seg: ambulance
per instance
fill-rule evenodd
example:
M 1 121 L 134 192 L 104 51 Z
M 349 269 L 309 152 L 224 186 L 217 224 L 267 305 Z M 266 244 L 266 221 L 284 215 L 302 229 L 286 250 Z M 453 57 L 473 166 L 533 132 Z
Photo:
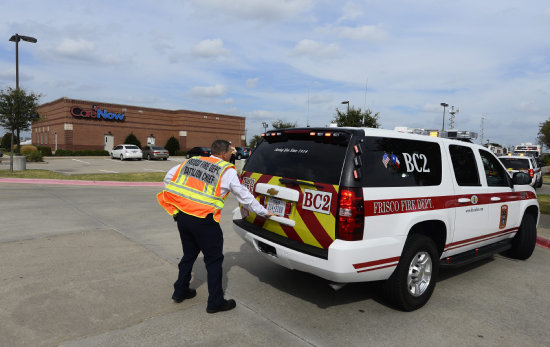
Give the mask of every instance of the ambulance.
M 233 211 L 233 227 L 236 232 L 266 258 L 284 267 L 314 274 L 336 284 L 383 280 L 384 294 L 392 305 L 404 311 L 411 311 L 424 306 L 433 293 L 440 267 L 456 267 L 501 252 L 515 259 L 528 259 L 535 248 L 539 208 L 529 175 L 519 172 L 510 177 L 501 162 L 485 147 L 462 141 L 370 128 L 291 128 L 269 131 L 262 135 L 263 139 L 244 166 L 240 179 L 262 204 L 276 215 L 267 219 L 248 211 L 241 206 Z

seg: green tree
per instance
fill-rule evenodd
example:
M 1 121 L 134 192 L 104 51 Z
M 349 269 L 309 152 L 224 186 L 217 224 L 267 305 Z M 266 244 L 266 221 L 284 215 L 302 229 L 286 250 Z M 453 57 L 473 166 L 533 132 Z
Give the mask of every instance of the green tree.
M 249 142 L 249 147 L 254 148 L 259 144 L 262 139 L 260 135 L 254 135 L 252 139 Z
M 273 122 L 272 123 L 272 127 L 276 129 L 282 129 L 295 127 L 297 126 L 297 122 L 292 123 L 290 122 L 286 122 L 282 120 L 277 120 Z
M 180 148 L 179 141 L 173 136 L 167 140 L 165 147 L 168 150 L 170 155 L 175 155 L 175 152 L 180 150 Z
M 9 87 L 5 90 L 0 90 L 0 126 L 1 126 L 10 131 L 11 134 L 16 134 L 14 141 L 16 141 L 18 153 L 20 146 L 20 132 L 23 131 L 29 130 L 32 122 L 38 118 L 37 110 L 40 94 L 28 93 L 22 89 L 14 89 Z
M 539 123 L 538 141 L 544 145 L 548 148 L 550 148 L 550 119 L 540 124 Z
M 365 110 L 363 113 L 360 108 L 356 109 L 354 107 L 350 107 L 349 112 L 344 113 L 337 109 L 336 110 L 337 114 L 333 120 L 339 127 L 347 126 L 354 127 L 363 127 L 378 128 L 381 126 L 378 122 L 379 116 L 378 112 L 374 114 L 370 109 Z
M 141 148 L 141 144 L 137 137 L 131 132 L 126 138 L 124 142 L 126 144 L 132 144 L 137 146 Z
M 11 138 L 12 134 L 10 133 L 6 133 L 2 138 L 2 139 L 0 143 L 0 148 L 8 149 L 9 151 L 11 144 Z M 17 139 L 14 139 L 14 143 L 18 143 Z

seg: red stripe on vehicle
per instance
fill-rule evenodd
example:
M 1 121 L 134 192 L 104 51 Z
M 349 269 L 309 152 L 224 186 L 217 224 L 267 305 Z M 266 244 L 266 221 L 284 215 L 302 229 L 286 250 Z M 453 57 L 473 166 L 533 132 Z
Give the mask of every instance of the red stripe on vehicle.
M 389 265 L 381 266 L 373 268 L 361 270 L 357 270 L 357 273 L 367 272 L 370 271 L 377 270 L 390 267 L 394 267 L 397 266 L 398 263 L 394 263 Z
M 517 226 L 516 228 L 512 228 L 480 236 L 472 238 L 454 242 L 446 245 L 445 247 L 445 251 L 463 247 L 469 245 L 485 241 L 491 239 L 499 237 L 515 232 L 520 229 Z
M 286 225 L 281 225 L 282 229 L 289 239 L 292 239 L 300 242 L 303 243 L 303 241 L 300 237 L 298 233 L 296 232 L 294 228 Z
M 354 264 L 353 263 L 354 268 L 358 269 L 363 268 L 379 265 L 395 262 L 399 262 L 400 257 L 398 256 L 399 257 L 395 257 L 383 259 L 372 261 L 362 263 Z
M 324 249 L 328 249 L 331 244 L 334 241 L 326 231 L 323 226 L 315 216 L 313 211 L 308 211 L 301 208 L 300 215 L 302 219 L 306 225 L 309 231 Z
M 373 216 L 406 213 L 434 210 L 452 208 L 474 206 L 492 204 L 498 204 L 512 201 L 536 199 L 536 195 L 532 192 L 506 192 L 508 193 L 480 194 L 474 193 L 470 194 L 443 196 L 422 197 L 395 199 L 373 200 L 365 200 L 365 217 Z M 470 199 L 474 196 L 477 196 L 477 202 L 458 203 L 458 199 L 465 198 Z M 491 197 L 499 197 L 500 201 L 491 201 Z

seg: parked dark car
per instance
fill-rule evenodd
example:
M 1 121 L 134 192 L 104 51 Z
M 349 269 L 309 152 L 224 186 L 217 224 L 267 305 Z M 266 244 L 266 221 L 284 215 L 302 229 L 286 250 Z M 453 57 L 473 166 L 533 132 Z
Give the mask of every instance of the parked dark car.
M 156 159 L 160 159 L 167 160 L 169 156 L 169 152 L 164 147 L 156 146 L 144 146 L 142 150 L 143 154 L 143 158 L 146 158 L 147 160 Z
M 211 155 L 211 149 L 208 147 L 194 147 L 188 151 L 186 155 L 186 158 L 190 158 L 194 156 L 203 156 L 207 157 Z
M 250 148 L 246 147 L 235 147 L 236 153 L 236 159 L 248 159 L 251 153 L 252 152 Z

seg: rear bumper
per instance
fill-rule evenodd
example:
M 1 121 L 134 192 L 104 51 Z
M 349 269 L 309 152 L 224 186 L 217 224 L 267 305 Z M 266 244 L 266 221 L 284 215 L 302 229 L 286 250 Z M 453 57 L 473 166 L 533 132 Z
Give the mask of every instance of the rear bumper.
M 294 269 L 310 273 L 334 282 L 343 283 L 383 280 L 389 278 L 397 265 L 405 239 L 405 237 L 386 237 L 373 240 L 353 241 L 335 240 L 327 250 L 305 245 L 301 243 L 276 235 L 267 231 L 259 232 L 258 229 L 263 230 L 241 218 L 239 207 L 233 211 L 233 227 L 237 234 L 250 244 L 261 254 L 273 262 L 290 269 Z

